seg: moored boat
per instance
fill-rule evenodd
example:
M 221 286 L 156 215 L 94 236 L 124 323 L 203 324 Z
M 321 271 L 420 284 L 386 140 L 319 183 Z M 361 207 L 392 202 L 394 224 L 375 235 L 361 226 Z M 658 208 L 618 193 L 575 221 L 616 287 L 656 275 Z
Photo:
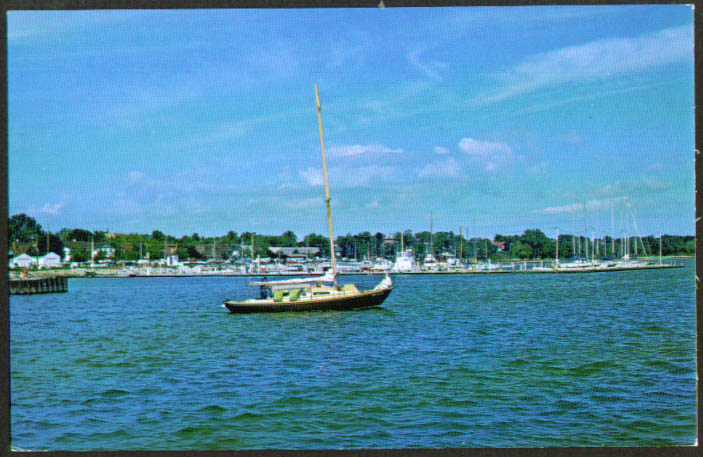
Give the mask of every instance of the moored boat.
M 225 301 L 223 306 L 233 313 L 284 312 L 303 311 L 349 310 L 380 306 L 393 289 L 391 278 L 387 276 L 373 289 L 365 291 L 359 291 L 354 284 L 336 285 L 328 285 L 335 282 L 335 276 L 331 269 L 327 276 L 285 281 L 263 281 L 250 283 L 251 286 L 260 286 L 262 293 L 262 298 L 240 301 Z
M 393 289 L 392 279 L 386 274 L 385 278 L 373 289 L 365 291 L 358 290 L 354 284 L 337 285 L 337 266 L 332 225 L 330 199 L 322 132 L 321 107 L 316 84 L 315 90 L 321 146 L 322 161 L 330 246 L 330 268 L 323 276 L 270 282 L 264 281 L 250 283 L 251 286 L 260 286 L 261 297 L 240 301 L 225 301 L 223 305 L 233 313 L 281 312 L 304 311 L 346 310 L 373 307 L 381 305 Z

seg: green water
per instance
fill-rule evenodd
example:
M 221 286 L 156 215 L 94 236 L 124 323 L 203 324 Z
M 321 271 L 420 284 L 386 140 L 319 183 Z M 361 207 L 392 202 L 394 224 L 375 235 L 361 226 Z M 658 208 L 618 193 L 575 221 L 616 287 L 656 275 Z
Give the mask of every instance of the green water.
M 396 288 L 381 308 L 357 311 L 294 313 L 267 315 L 232 315 L 219 306 L 223 300 L 257 292 L 247 291 L 248 278 L 164 278 L 70 279 L 68 294 L 11 296 L 11 437 L 13 446 L 25 449 L 289 449 L 692 445 L 696 439 L 696 343 L 694 269 L 691 261 L 682 269 L 563 275 L 425 275 L 393 277 Z M 374 286 L 379 277 L 342 277 L 362 287 Z

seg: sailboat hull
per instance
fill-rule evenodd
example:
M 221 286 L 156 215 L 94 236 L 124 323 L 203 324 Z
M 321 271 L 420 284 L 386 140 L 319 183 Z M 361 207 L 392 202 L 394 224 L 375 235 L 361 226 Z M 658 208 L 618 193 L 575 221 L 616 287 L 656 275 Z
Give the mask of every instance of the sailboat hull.
M 391 292 L 391 288 L 362 292 L 357 294 L 320 299 L 308 300 L 303 300 L 292 302 L 275 302 L 271 300 L 267 301 L 245 302 L 228 301 L 223 304 L 232 313 L 240 314 L 249 313 L 282 312 L 317 311 L 359 309 L 380 306 Z

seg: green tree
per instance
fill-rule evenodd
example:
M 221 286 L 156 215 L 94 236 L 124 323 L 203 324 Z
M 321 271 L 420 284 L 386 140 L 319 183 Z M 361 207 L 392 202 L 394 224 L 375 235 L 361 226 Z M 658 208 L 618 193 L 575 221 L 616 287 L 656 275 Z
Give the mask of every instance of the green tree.
M 93 237 L 93 233 L 87 230 L 81 229 L 74 229 L 66 231 L 63 235 L 62 238 L 64 242 L 73 241 L 83 241 L 85 242 L 90 241 Z
M 533 252 L 531 246 L 528 244 L 518 241 L 513 246 L 511 250 L 511 254 L 515 257 L 522 259 L 528 259 L 532 257 Z
M 297 245 L 297 238 L 295 234 L 291 231 L 290 230 L 285 232 L 281 235 L 281 245 L 287 247 L 293 247 Z
M 73 248 L 71 251 L 71 261 L 76 262 L 84 262 L 90 260 L 90 251 L 86 248 Z
M 39 237 L 37 243 L 38 247 L 39 255 L 44 255 L 50 252 L 53 252 L 62 257 L 63 257 L 63 251 L 64 245 L 60 238 L 54 234 L 48 233 L 45 235 Z
M 37 223 L 35 219 L 23 213 L 22 214 L 14 215 L 8 220 L 8 234 L 10 243 L 16 241 L 21 243 L 25 243 L 35 241 L 45 233 L 40 224 Z
M 123 252 L 121 259 L 129 261 L 135 261 L 139 259 L 139 254 L 138 250 L 129 250 L 131 251 L 127 251 Z

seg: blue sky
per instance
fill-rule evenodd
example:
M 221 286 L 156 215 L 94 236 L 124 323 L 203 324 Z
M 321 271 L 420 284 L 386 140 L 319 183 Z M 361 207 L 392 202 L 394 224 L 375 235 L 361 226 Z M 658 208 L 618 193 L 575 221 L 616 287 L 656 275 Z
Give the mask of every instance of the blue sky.
M 314 86 L 319 85 L 335 234 L 429 229 L 431 213 L 435 231 L 452 231 L 477 236 L 520 233 L 529 228 L 565 233 L 694 234 L 694 100 L 692 7 L 684 5 L 629 5 L 625 6 L 567 6 L 267 10 L 72 11 L 8 12 L 9 215 L 25 212 L 53 232 L 65 227 L 120 232 L 221 235 L 230 230 L 277 234 L 289 229 L 299 234 L 327 233 Z

